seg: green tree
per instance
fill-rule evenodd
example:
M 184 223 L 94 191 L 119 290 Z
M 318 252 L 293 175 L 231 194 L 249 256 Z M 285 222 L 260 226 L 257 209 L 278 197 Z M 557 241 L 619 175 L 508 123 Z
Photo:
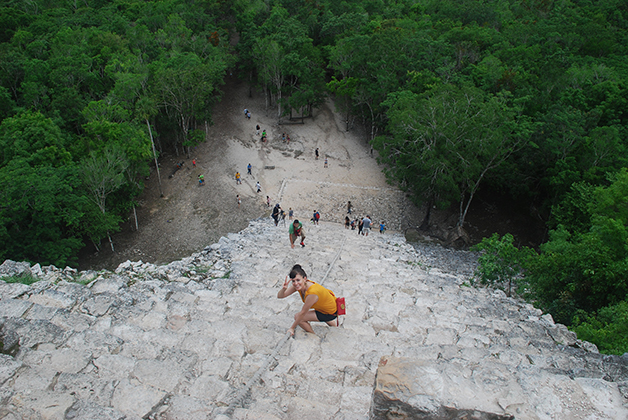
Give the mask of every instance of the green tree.
M 585 340 L 596 344 L 601 353 L 606 354 L 616 354 L 621 355 L 628 352 L 628 301 L 623 301 L 615 305 L 612 305 L 602 308 L 596 312 L 590 314 L 580 310 L 574 318 L 573 325 L 573 329 L 577 334 L 579 339 Z
M 628 211 L 625 206 L 628 201 L 628 170 L 625 169 L 612 177 L 612 183 L 607 187 L 597 187 L 591 195 L 590 189 L 580 189 L 585 198 L 591 197 L 590 202 L 585 199 L 578 201 L 587 208 L 579 212 L 582 216 L 590 215 L 589 228 L 585 232 L 580 231 L 582 224 L 568 226 L 560 225 L 550 233 L 550 240 L 541 246 L 539 257 L 532 262 L 527 280 L 529 284 L 530 296 L 544 309 L 552 313 L 558 321 L 570 325 L 577 310 L 593 313 L 603 307 L 619 303 L 628 296 L 628 283 L 626 279 L 628 272 Z
M 308 37 L 306 27 L 294 17 L 289 16 L 288 11 L 281 7 L 277 6 L 272 9 L 268 18 L 260 27 L 253 46 L 253 56 L 256 62 L 260 82 L 265 89 L 276 95 L 277 114 L 279 119 L 293 108 L 299 109 L 322 102 L 324 88 L 323 79 L 322 63 L 319 57 L 318 49 L 313 46 L 312 39 Z M 267 106 L 270 99 L 267 95 Z
M 119 230 L 118 226 L 121 221 L 120 217 L 108 210 L 107 200 L 110 195 L 120 189 L 126 183 L 125 172 L 130 165 L 124 153 L 120 148 L 113 146 L 108 146 L 100 154 L 92 153 L 90 157 L 83 161 L 81 167 L 81 173 L 84 185 L 88 192 L 90 201 L 97 206 L 99 213 L 91 214 L 92 219 L 87 230 L 91 239 L 96 246 L 104 236 L 108 237 L 112 251 L 114 251 L 114 244 L 109 233 Z
M 381 161 L 388 164 L 387 171 L 388 176 L 400 182 L 401 186 L 410 190 L 418 202 L 427 202 L 430 207 L 435 204 L 445 207 L 454 202 L 459 202 L 459 213 L 458 226 L 463 227 L 470 203 L 487 173 L 498 166 L 520 147 L 529 135 L 529 125 L 525 119 L 516 119 L 516 109 L 509 105 L 506 96 L 487 96 L 477 89 L 443 85 L 421 95 L 406 91 L 391 95 L 387 101 L 390 137 L 377 137 L 372 144 L 380 151 Z
M 87 201 L 81 194 L 81 185 L 76 166 L 66 165 L 59 167 L 44 164 L 34 168 L 23 158 L 16 158 L 7 165 L 0 168 L 0 225 L 0 259 L 8 258 L 54 265 L 61 267 L 75 263 L 76 253 L 84 245 L 81 239 L 83 217 Z
M 190 131 L 194 126 L 195 120 L 211 121 L 211 105 L 215 103 L 221 94 L 218 88 L 222 81 L 227 64 L 221 52 L 217 51 L 215 55 L 204 62 L 196 55 L 192 53 L 176 53 L 153 64 L 154 78 L 154 92 L 159 99 L 159 103 L 170 117 L 178 123 L 182 137 L 182 144 L 186 147 L 192 145 Z
M 71 155 L 66 151 L 63 131 L 50 119 L 38 112 L 25 112 L 13 117 L 5 119 L 0 126 L 0 148 L 1 152 L 0 166 L 4 166 L 14 159 L 19 157 L 24 158 L 32 167 L 49 164 L 56 165 L 62 165 L 71 161 Z
M 506 234 L 500 238 L 498 233 L 494 233 L 490 238 L 485 238 L 478 244 L 470 249 L 476 251 L 481 251 L 475 276 L 481 284 L 501 288 L 506 291 L 507 296 L 511 296 L 514 287 L 515 292 L 519 282 L 523 278 L 527 261 L 533 255 L 534 251 L 528 248 L 524 247 L 520 249 L 514 246 L 514 237 L 510 234 Z
M 77 251 L 83 244 L 81 238 L 82 231 L 81 224 L 86 202 L 82 194 L 78 171 L 64 145 L 62 130 L 51 120 L 38 112 L 25 112 L 4 120 L 0 126 L 0 148 L 2 152 L 0 163 L 0 243 L 0 257 L 52 264 L 62 266 L 74 260 Z

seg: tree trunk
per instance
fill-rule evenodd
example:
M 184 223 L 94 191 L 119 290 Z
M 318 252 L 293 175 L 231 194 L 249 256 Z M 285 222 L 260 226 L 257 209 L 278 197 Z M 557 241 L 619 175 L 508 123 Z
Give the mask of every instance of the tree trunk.
M 425 231 L 429 230 L 429 223 L 431 214 L 431 210 L 433 206 L 433 198 L 430 198 L 430 199 L 427 204 L 427 210 L 424 218 L 420 226 L 419 227 L 420 230 Z
M 153 137 L 152 132 L 148 119 L 146 119 L 146 122 L 148 126 L 154 157 L 158 179 L 160 195 L 160 198 L 164 196 L 162 188 L 159 167 L 157 158 L 156 154 L 155 145 Z
M 138 221 L 136 210 L 136 208 L 134 204 L 133 207 L 134 216 L 135 224 L 135 228 L 137 232 L 139 230 Z
M 115 252 L 113 242 L 109 232 L 107 232 L 107 234 L 110 244 L 112 252 Z
M 280 120 L 281 116 L 281 88 L 279 88 L 277 101 L 278 113 L 278 120 Z
M 252 79 L 253 81 L 253 73 L 252 69 L 249 73 L 249 98 L 252 98 L 253 86 Z

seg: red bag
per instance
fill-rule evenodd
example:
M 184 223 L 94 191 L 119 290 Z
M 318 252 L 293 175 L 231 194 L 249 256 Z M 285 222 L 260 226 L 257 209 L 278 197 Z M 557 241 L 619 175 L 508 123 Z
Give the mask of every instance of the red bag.
M 346 313 L 345 300 L 346 299 L 344 297 L 336 298 L 337 310 L 337 314 L 338 316 L 347 314 Z

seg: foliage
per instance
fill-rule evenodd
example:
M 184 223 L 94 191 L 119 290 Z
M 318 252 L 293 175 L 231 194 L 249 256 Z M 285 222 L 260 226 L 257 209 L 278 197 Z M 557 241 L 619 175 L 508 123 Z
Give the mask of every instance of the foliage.
M 26 285 L 31 285 L 38 281 L 39 281 L 39 279 L 31 275 L 20 275 L 18 276 L 8 276 L 0 278 L 0 280 L 1 280 L 7 283 L 20 283 Z
M 413 192 L 418 201 L 447 207 L 453 202 L 458 202 L 460 208 L 458 225 L 463 226 L 470 202 L 487 173 L 501 164 L 508 156 L 516 151 L 529 130 L 525 121 L 516 121 L 514 111 L 504 96 L 487 95 L 480 90 L 475 88 L 439 85 L 421 95 L 407 91 L 391 94 L 384 105 L 389 107 L 388 115 L 390 137 L 377 137 L 372 144 L 380 151 L 380 160 L 388 164 L 387 173 L 390 178 L 396 179 Z
M 523 277 L 527 261 L 534 255 L 534 251 L 526 247 L 519 249 L 514 246 L 514 237 L 510 234 L 505 234 L 500 239 L 499 234 L 495 233 L 491 237 L 485 238 L 478 244 L 471 248 L 472 250 L 481 251 L 475 276 L 481 284 L 500 288 L 506 291 L 507 296 L 511 296 L 513 291 L 516 291 L 519 282 Z
M 628 170 L 625 169 L 610 178 L 612 182 L 608 187 L 597 187 L 592 193 L 587 189 L 579 189 L 584 194 L 591 197 L 590 203 L 581 199 L 580 204 L 587 207 L 579 213 L 585 215 L 590 214 L 588 230 L 584 231 L 582 222 L 571 226 L 559 225 L 550 235 L 550 240 L 541 246 L 541 254 L 531 263 L 528 278 L 531 297 L 544 309 L 550 311 L 558 321 L 569 325 L 578 309 L 591 313 L 610 305 L 617 304 L 628 297 L 628 284 L 625 279 L 628 274 L 628 212 L 625 207 L 628 200 Z
M 98 242 L 112 231 L 116 231 L 121 220 L 118 215 L 111 213 L 107 201 L 108 197 L 120 189 L 126 183 L 125 172 L 129 165 L 128 157 L 120 147 L 108 146 L 101 155 L 94 153 L 82 162 L 81 174 L 85 188 L 89 193 L 88 198 L 97 208 L 99 212 L 91 212 L 92 222 L 87 232 L 94 243 Z
M 155 82 L 154 89 L 159 104 L 165 109 L 168 116 L 178 123 L 182 136 L 182 144 L 187 145 L 193 145 L 189 133 L 194 120 L 202 120 L 211 121 L 208 106 L 218 98 L 216 94 L 217 86 L 221 83 L 226 67 L 226 63 L 222 57 L 214 57 L 210 60 L 203 61 L 197 54 L 189 53 L 175 53 L 170 57 L 165 57 L 161 60 L 154 63 L 152 67 Z
M 4 120 L 0 126 L 0 146 L 3 151 L 3 159 L 0 168 L 0 239 L 0 258 L 8 258 L 63 266 L 67 263 L 73 261 L 77 252 L 83 245 L 80 235 L 81 229 L 81 220 L 86 202 L 80 193 L 80 181 L 78 177 L 78 170 L 71 160 L 71 156 L 64 147 L 60 129 L 50 120 L 39 113 L 26 112 Z
M 21 261 L 28 261 L 63 266 L 74 261 L 77 252 L 83 245 L 80 235 L 82 230 L 81 221 L 87 204 L 85 199 L 76 192 L 81 188 L 76 166 L 65 166 L 58 168 L 47 166 L 32 168 L 23 160 L 17 159 L 0 169 L 0 192 L 3 205 L 0 211 L 0 258 L 8 258 Z
M 581 311 L 574 317 L 573 325 L 573 329 L 577 334 L 579 338 L 596 344 L 601 353 L 608 354 L 623 354 L 628 352 L 628 301 L 622 301 L 617 304 L 601 308 L 595 313 L 591 314 Z

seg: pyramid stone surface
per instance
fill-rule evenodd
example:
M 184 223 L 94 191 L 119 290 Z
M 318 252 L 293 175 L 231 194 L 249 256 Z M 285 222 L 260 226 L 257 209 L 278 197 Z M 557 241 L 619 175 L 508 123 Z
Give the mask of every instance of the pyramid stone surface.
M 441 266 L 433 248 L 411 246 L 400 235 L 371 233 L 367 238 L 332 222 L 306 226 L 306 247 L 290 249 L 286 226 L 275 227 L 270 220 L 256 220 L 240 233 L 232 234 L 193 256 L 164 266 L 126 261 L 113 272 L 79 272 L 7 262 L 0 267 L 0 276 L 16 270 L 30 271 L 45 279 L 31 286 L 0 283 L 0 330 L 5 354 L 0 354 L 0 419 L 365 419 L 369 418 L 472 419 L 628 419 L 628 368 L 625 358 L 599 355 L 592 346 L 528 304 L 507 297 L 500 291 L 469 287 L 467 253 L 451 255 L 449 268 Z M 292 265 L 301 264 L 310 278 L 347 299 L 347 315 L 338 329 L 316 322 L 314 336 L 298 329 L 293 339 L 285 334 L 301 304 L 298 295 L 279 300 L 275 297 Z M 68 280 L 83 280 L 85 286 Z

